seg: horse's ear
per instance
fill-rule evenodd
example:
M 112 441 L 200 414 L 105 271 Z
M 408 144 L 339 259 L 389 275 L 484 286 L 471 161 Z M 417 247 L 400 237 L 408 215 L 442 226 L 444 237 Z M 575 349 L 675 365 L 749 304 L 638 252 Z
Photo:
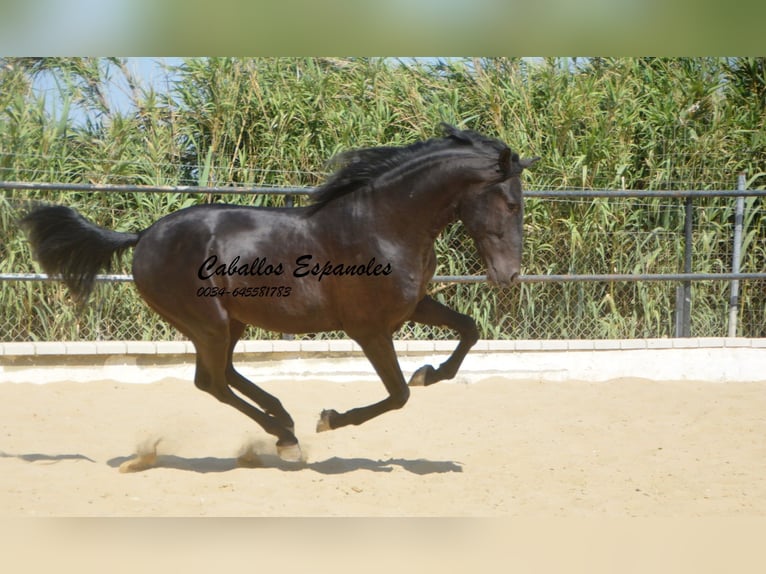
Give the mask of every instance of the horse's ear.
M 499 167 L 503 174 L 510 175 L 511 173 L 512 165 L 512 161 L 518 161 L 518 157 L 516 154 L 512 154 L 510 148 L 506 147 L 500 152 L 499 163 Z
M 540 157 L 534 157 L 532 158 L 524 158 L 520 160 L 519 161 L 519 165 L 523 168 L 521 169 L 526 169 L 530 167 L 535 164 L 535 163 L 541 159 Z
M 464 132 L 453 126 L 445 122 L 441 122 L 440 127 L 446 137 L 451 137 L 461 142 L 466 143 L 473 143 L 469 136 Z

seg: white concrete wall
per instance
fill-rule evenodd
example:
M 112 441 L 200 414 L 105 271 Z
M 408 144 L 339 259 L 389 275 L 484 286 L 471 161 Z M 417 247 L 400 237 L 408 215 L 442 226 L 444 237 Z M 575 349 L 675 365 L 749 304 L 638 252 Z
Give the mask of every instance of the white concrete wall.
M 593 341 L 479 341 L 467 357 L 455 383 L 472 383 L 491 376 L 501 376 L 508 379 L 550 382 L 569 380 L 606 381 L 624 378 L 636 378 L 658 381 L 692 380 L 725 383 L 766 381 L 766 339 L 691 338 Z M 52 342 L 48 343 L 0 343 L 0 382 L 41 384 L 50 382 L 110 380 L 129 383 L 150 383 L 166 378 L 192 380 L 194 371 L 194 348 L 189 342 Z M 348 340 L 328 341 L 242 341 L 235 350 L 235 363 L 243 374 L 254 381 L 308 378 L 337 381 L 377 381 L 376 375 L 356 344 Z M 448 357 L 457 342 L 451 341 L 396 341 L 396 348 L 406 377 L 425 363 L 436 365 Z

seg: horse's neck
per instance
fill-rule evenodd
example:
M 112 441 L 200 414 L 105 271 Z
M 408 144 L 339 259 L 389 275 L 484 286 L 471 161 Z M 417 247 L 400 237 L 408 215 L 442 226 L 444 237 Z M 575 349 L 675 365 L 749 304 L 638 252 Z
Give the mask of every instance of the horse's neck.
M 313 215 L 312 219 L 319 229 L 342 228 L 342 235 L 346 237 L 375 235 L 380 239 L 405 246 L 416 251 L 430 248 L 438 234 L 450 223 L 456 219 L 456 205 L 459 190 L 448 184 L 441 185 L 437 182 L 432 186 L 415 185 L 411 186 L 398 185 L 389 189 L 374 189 L 342 197 L 328 204 Z
M 377 179 L 372 188 L 349 194 L 331 202 L 317 213 L 323 218 L 323 225 L 342 225 L 348 232 L 363 235 L 375 234 L 416 250 L 430 249 L 436 238 L 447 225 L 456 219 L 458 201 L 471 185 L 465 175 L 466 165 L 460 165 L 461 156 L 443 154 L 439 162 L 405 164 L 393 172 Z
M 453 178 L 442 174 L 425 179 L 414 180 L 411 184 L 403 183 L 396 186 L 392 186 L 392 190 L 382 190 L 377 194 L 378 204 L 377 209 L 381 211 L 387 210 L 391 218 L 400 221 L 405 221 L 412 227 L 426 233 L 429 240 L 433 241 L 445 227 L 456 219 L 457 205 L 461 195 L 466 190 L 467 184 L 461 185 Z

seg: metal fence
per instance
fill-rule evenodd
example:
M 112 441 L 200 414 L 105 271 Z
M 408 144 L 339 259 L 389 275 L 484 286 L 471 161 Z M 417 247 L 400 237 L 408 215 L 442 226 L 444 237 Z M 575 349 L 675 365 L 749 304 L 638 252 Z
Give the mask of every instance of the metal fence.
M 519 285 L 503 288 L 488 285 L 475 250 L 465 249 L 466 239 L 458 225 L 448 229 L 436 247 L 440 264 L 431 286 L 432 296 L 477 318 L 485 338 L 578 339 L 690 336 L 766 336 L 766 275 L 758 257 L 749 257 L 750 269 L 739 268 L 747 254 L 766 252 L 766 230 L 756 229 L 747 246 L 749 253 L 742 252 L 746 197 L 760 201 L 766 190 L 745 190 L 742 176 L 737 190 L 642 191 L 630 190 L 526 190 L 527 212 L 526 234 L 543 234 L 554 225 L 572 225 L 565 218 L 553 216 L 541 207 L 552 204 L 560 211 L 585 216 L 602 200 L 610 202 L 611 216 L 625 219 L 618 232 L 608 236 L 597 227 L 586 229 L 574 226 L 569 240 L 557 245 L 545 245 L 547 257 L 525 250 L 525 267 L 539 271 L 522 276 Z M 59 340 L 170 340 L 182 338 L 141 302 L 127 273 L 100 276 L 89 307 L 78 309 L 68 303 L 65 289 L 57 280 L 27 269 L 0 272 L 0 299 L 5 307 L 0 318 L 0 341 Z M 284 196 L 287 204 L 311 194 L 311 188 L 151 186 L 0 182 L 0 189 L 70 191 L 75 192 L 270 195 Z M 405 325 L 396 337 L 426 339 L 455 337 L 452 332 L 416 325 Z M 678 224 L 644 228 L 631 224 L 629 214 L 638 209 L 652 209 L 664 221 Z M 619 242 L 621 254 L 632 251 L 638 255 L 628 268 L 621 267 L 620 255 L 595 260 L 577 254 L 605 250 Z M 703 217 L 705 200 L 730 197 L 730 212 L 716 218 Z M 707 256 L 705 269 L 695 269 L 695 251 L 710 255 L 715 249 L 713 266 Z M 283 334 L 251 329 L 246 338 L 280 338 Z M 300 338 L 343 338 L 343 333 L 318 333 Z M 455 265 L 445 266 L 444 261 L 459 259 L 460 274 L 454 274 Z

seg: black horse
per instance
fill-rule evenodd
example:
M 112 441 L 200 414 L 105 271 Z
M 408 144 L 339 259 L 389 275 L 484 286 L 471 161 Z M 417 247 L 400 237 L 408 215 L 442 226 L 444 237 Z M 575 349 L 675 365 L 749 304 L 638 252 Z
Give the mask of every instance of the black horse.
M 278 400 L 235 371 L 231 354 L 247 323 L 286 334 L 342 330 L 360 345 L 387 389 L 388 396 L 377 403 L 343 412 L 322 410 L 317 432 L 353 424 L 357 425 L 407 402 L 410 392 L 395 355 L 392 334 L 407 320 L 456 330 L 461 340 L 453 353 L 438 369 L 426 364 L 412 375 L 408 386 L 427 385 L 454 377 L 467 352 L 479 337 L 474 321 L 425 295 L 436 266 L 434 240 L 448 223 L 461 219 L 487 266 L 488 280 L 498 284 L 510 284 L 520 273 L 523 207 L 520 174 L 539 158 L 523 160 L 499 140 L 443 124 L 445 136 L 402 147 L 377 147 L 346 152 L 338 158 L 342 165 L 316 192 L 311 206 L 294 208 L 259 208 L 217 204 L 194 206 L 169 214 L 139 233 L 121 233 L 100 228 L 65 206 L 39 206 L 21 219 L 37 260 L 48 274 L 61 275 L 75 297 L 83 303 L 92 289 L 95 273 L 108 268 L 114 256 L 132 245 L 135 249 L 132 266 L 135 284 L 146 303 L 192 341 L 196 349 L 195 385 L 256 421 L 266 432 L 276 436 L 279 456 L 292 462 L 302 459 L 293 421 Z

